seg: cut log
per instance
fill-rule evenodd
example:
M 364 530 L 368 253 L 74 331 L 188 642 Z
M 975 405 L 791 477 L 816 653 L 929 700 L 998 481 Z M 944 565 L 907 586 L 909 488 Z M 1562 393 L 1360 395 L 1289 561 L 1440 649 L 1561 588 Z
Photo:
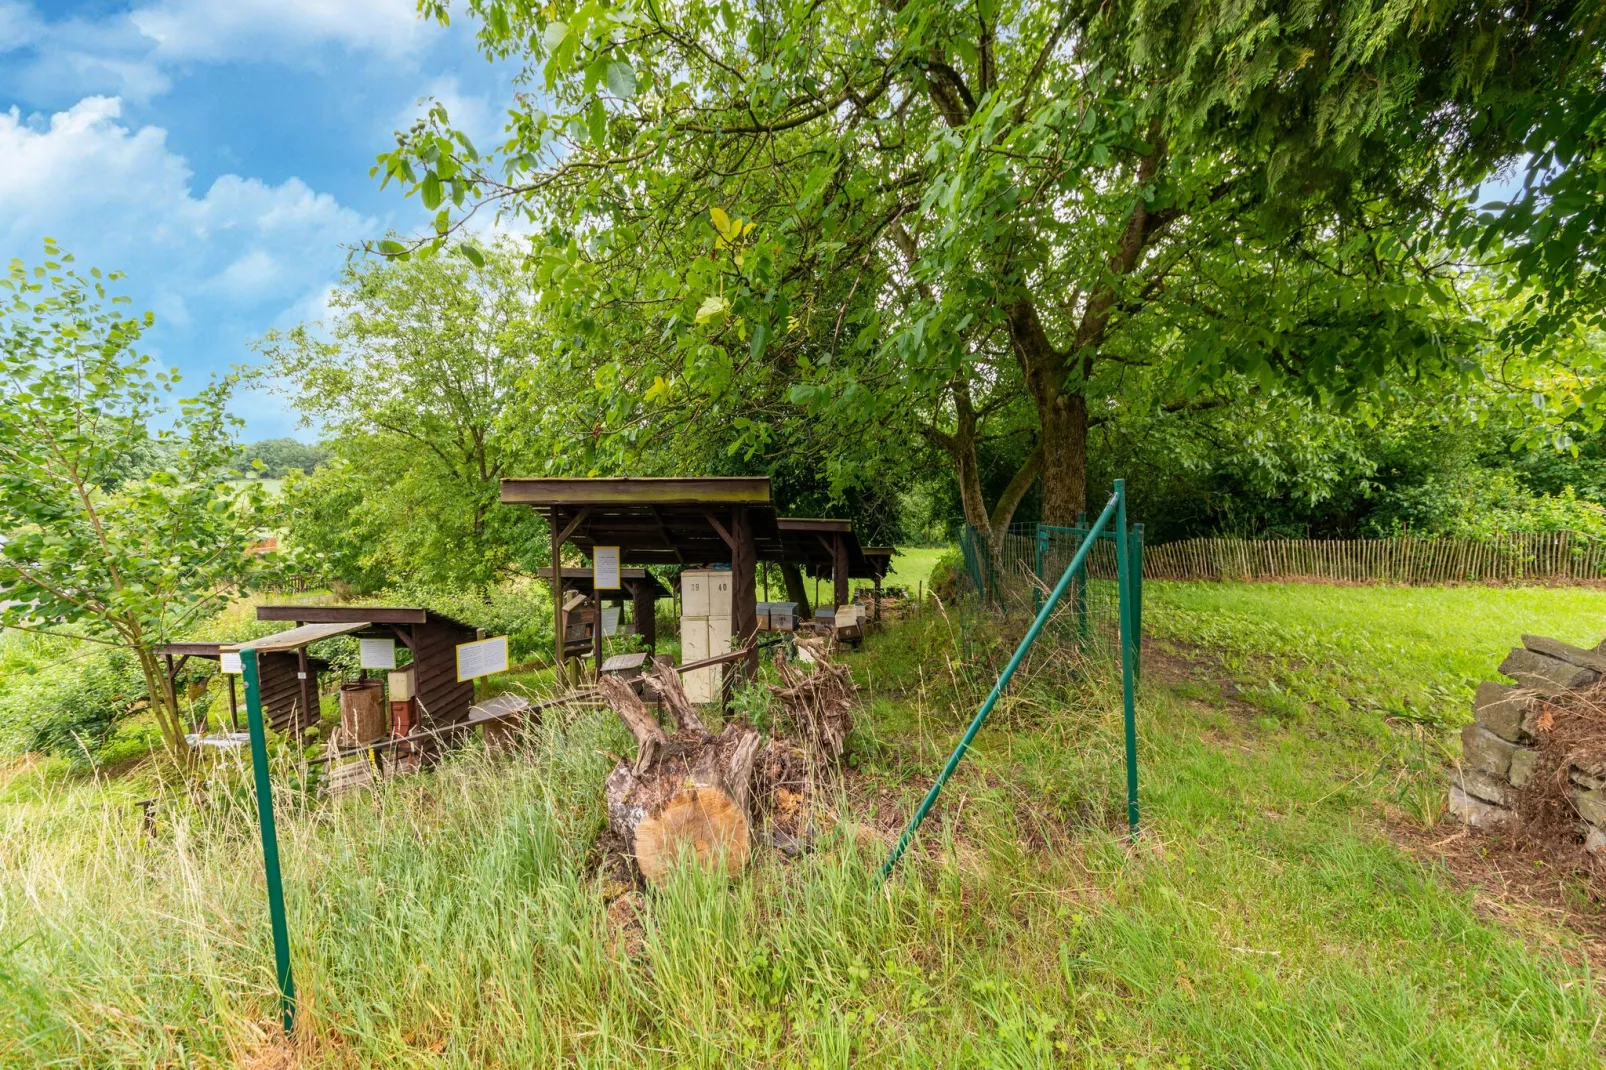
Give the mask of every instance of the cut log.
M 635 762 L 621 761 L 606 780 L 605 793 L 610 828 L 621 837 L 644 877 L 656 883 L 684 856 L 694 857 L 699 863 L 716 865 L 733 874 L 744 868 L 750 851 L 749 794 L 761 737 L 751 726 L 732 722 L 717 736 L 706 731 L 680 689 L 672 665 L 667 670 L 675 685 L 662 682 L 662 665 L 655 665 L 655 674 L 670 706 L 680 703 L 681 730 L 669 737 L 627 683 L 605 676 L 598 683 L 599 692 L 631 730 L 639 746 Z
M 647 880 L 657 882 L 684 856 L 694 857 L 700 864 L 717 866 L 734 875 L 746 865 L 750 849 L 749 791 L 760 741 L 758 733 L 748 725 L 730 724 L 719 736 L 689 731 L 675 734 L 660 750 L 656 761 L 643 768 L 621 761 L 608 778 L 605 788 L 610 828 L 621 836 Z

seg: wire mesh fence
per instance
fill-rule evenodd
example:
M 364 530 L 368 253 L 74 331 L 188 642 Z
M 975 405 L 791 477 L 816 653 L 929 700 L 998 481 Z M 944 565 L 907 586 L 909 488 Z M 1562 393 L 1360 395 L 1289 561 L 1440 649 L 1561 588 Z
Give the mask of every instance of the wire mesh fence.
M 992 541 L 986 533 L 967 526 L 959 536 L 969 591 L 1008 618 L 1028 619 L 1034 615 L 1088 537 L 1089 529 L 1085 522 L 1075 526 L 1032 524 L 1013 525 L 1001 538 Z M 1107 531 L 1099 533 L 1065 595 L 1044 628 L 1049 636 L 1091 658 L 1112 663 L 1120 656 L 1120 601 L 1117 532 Z M 1133 616 L 1131 635 L 1141 644 L 1143 535 L 1141 525 L 1134 525 L 1127 535 L 1132 561 L 1133 592 L 1128 607 Z

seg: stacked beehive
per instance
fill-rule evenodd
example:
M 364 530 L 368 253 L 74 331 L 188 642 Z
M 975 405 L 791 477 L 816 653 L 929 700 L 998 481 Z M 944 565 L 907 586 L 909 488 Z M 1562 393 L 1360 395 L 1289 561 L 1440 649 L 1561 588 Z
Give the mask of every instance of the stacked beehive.
M 729 652 L 732 633 L 732 573 L 728 570 L 686 570 L 681 573 L 682 616 L 681 622 L 682 663 L 686 664 Z M 683 681 L 687 696 L 694 703 L 712 702 L 719 698 L 724 677 L 724 665 L 715 665 L 685 673 Z
M 1461 819 L 1474 827 L 1501 827 L 1517 821 L 1521 794 L 1531 784 L 1540 753 L 1536 748 L 1545 726 L 1541 718 L 1545 701 L 1594 687 L 1606 673 L 1606 642 L 1590 650 L 1541 636 L 1523 635 L 1523 646 L 1512 650 L 1498 670 L 1516 681 L 1516 686 L 1487 682 L 1479 686 L 1474 701 L 1475 722 L 1462 729 L 1463 758 L 1452 778 L 1448 808 Z M 1606 781 L 1599 770 L 1568 766 L 1568 792 L 1580 819 L 1580 831 L 1592 849 L 1606 848 Z

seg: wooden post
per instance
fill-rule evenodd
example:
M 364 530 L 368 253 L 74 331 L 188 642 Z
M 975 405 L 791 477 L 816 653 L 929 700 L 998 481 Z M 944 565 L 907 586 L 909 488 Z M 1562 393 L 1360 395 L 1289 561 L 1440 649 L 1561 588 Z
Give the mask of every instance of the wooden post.
M 744 506 L 732 509 L 734 544 L 732 562 L 732 629 L 735 640 L 742 647 L 749 647 L 757 630 L 755 571 L 757 563 L 757 553 L 751 523 Z M 746 677 L 750 680 L 756 674 L 758 666 L 757 652 L 755 648 L 744 661 Z
M 603 601 L 602 592 L 593 585 L 592 605 L 593 621 L 593 680 L 600 678 L 600 671 L 603 660 L 603 630 L 602 623 Z
M 552 584 L 554 603 L 554 657 L 555 681 L 566 687 L 568 681 L 564 654 L 565 638 L 565 614 L 563 610 L 564 595 L 561 568 L 561 513 L 555 506 L 550 513 L 550 545 L 553 574 Z
M 833 576 L 835 605 L 839 607 L 850 602 L 847 549 L 845 539 L 841 533 L 835 533 L 833 541 Z
M 875 571 L 874 578 L 873 611 L 872 619 L 878 623 L 881 619 L 881 607 L 882 573 L 879 568 Z
M 633 613 L 637 630 L 648 649 L 656 653 L 656 628 L 655 603 L 652 577 L 648 576 L 641 581 L 631 581 Z
M 301 715 L 303 722 L 316 722 L 318 714 L 313 704 L 312 697 L 315 690 L 312 686 L 310 666 L 305 645 L 297 648 L 298 681 L 302 705 Z M 300 736 L 299 725 L 292 720 L 291 729 L 296 735 Z

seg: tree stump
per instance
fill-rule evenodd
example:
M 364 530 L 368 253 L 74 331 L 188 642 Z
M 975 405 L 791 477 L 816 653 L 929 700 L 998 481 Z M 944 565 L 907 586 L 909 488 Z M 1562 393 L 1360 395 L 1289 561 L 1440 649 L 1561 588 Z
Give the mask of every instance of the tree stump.
M 606 780 L 605 793 L 610 828 L 619 835 L 645 877 L 656 884 L 687 851 L 702 865 L 715 864 L 734 875 L 745 866 L 750 852 L 749 795 L 761 737 L 750 726 L 732 723 L 717 735 L 707 731 L 688 704 L 676 713 L 681 730 L 668 736 L 627 683 L 606 676 L 598 682 L 598 691 L 636 736 L 638 752 L 635 762 L 621 761 Z

